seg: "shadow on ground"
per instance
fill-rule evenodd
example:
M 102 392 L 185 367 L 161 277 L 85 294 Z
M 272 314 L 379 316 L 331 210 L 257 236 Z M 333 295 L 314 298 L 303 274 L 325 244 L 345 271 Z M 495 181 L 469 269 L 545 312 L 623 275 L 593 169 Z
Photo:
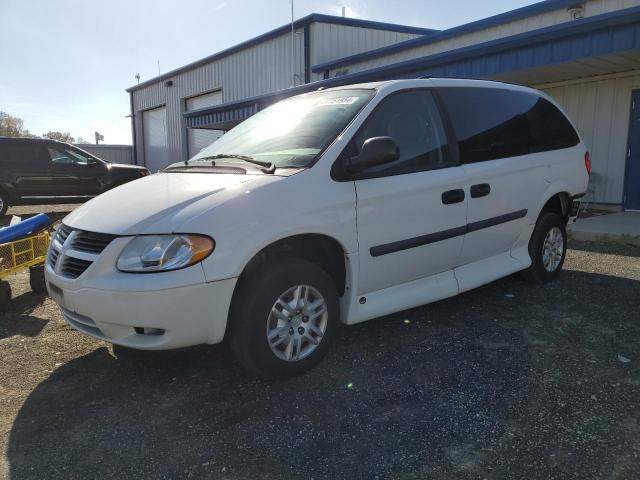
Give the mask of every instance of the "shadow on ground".
M 23 405 L 10 434 L 8 453 L 12 478 L 187 478 L 406 478 L 589 478 L 593 477 L 632 478 L 638 471 L 640 427 L 638 362 L 620 363 L 617 354 L 638 355 L 637 301 L 640 296 L 640 281 L 568 270 L 555 285 L 533 287 L 511 277 L 458 297 L 343 330 L 323 364 L 304 376 L 276 383 L 246 377 L 225 347 L 199 347 L 175 352 L 141 353 L 115 356 L 103 347 L 61 366 L 34 390 Z M 607 303 L 615 290 L 617 299 Z
M 10 305 L 10 311 L 6 313 L 0 313 L 0 339 L 7 338 L 16 335 L 34 337 L 38 335 L 49 321 L 30 314 L 36 307 L 41 304 L 45 296 L 44 294 L 37 294 L 33 292 L 28 292 L 22 294 L 17 297 L 12 298 Z

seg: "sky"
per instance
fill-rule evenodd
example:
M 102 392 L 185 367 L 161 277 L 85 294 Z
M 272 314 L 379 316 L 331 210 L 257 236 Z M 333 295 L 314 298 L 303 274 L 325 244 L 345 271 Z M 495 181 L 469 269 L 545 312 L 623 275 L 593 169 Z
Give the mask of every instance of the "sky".
M 163 73 L 214 53 L 290 22 L 291 16 L 291 0 L 0 0 L 0 110 L 23 119 L 27 129 L 38 136 L 52 130 L 68 132 L 75 137 L 93 141 L 95 130 L 103 134 L 105 143 L 131 144 L 131 132 L 129 94 L 124 90 L 136 83 L 135 74 L 139 73 L 142 81 L 158 75 L 158 62 Z M 298 18 L 314 13 L 340 15 L 344 5 L 348 17 L 438 29 L 445 29 L 534 3 L 526 0 L 486 0 L 482 1 L 438 0 L 294 0 L 294 16 Z

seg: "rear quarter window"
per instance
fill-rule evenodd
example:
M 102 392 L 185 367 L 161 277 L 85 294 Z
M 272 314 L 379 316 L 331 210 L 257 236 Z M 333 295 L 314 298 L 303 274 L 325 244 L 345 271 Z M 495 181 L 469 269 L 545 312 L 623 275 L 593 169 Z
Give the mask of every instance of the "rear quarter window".
M 450 119 L 457 139 L 462 163 L 470 163 L 517 156 L 571 147 L 579 143 L 579 137 L 563 113 L 549 101 L 533 93 L 493 88 L 443 88 L 438 90 Z

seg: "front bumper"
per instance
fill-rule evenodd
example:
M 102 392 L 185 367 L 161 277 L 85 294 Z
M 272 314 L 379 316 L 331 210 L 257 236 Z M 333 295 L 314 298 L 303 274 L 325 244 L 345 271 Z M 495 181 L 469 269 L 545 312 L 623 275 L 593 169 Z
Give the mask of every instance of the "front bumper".
M 159 350 L 185 347 L 194 345 L 219 343 L 224 337 L 229 309 L 237 278 L 207 282 L 200 264 L 182 270 L 150 274 L 134 274 L 118 272 L 115 268 L 115 261 L 128 239 L 117 239 L 112 242 L 92 265 L 79 278 L 71 279 L 57 273 L 47 260 L 45 267 L 45 274 L 49 295 L 58 304 L 65 319 L 73 328 L 108 342 L 136 349 Z

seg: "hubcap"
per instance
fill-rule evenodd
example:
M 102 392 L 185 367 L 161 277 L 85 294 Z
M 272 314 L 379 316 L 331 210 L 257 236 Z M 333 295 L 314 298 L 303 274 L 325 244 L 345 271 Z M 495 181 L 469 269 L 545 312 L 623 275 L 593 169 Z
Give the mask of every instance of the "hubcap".
M 298 285 L 287 290 L 276 300 L 268 316 L 266 328 L 267 340 L 272 351 L 278 358 L 290 362 L 298 361 L 310 355 L 319 345 L 326 331 L 328 320 L 328 313 L 326 303 L 320 292 L 308 285 Z
M 542 251 L 542 258 L 544 267 L 549 273 L 553 272 L 557 269 L 561 262 L 564 251 L 564 239 L 561 230 L 557 227 L 553 227 L 548 232 L 545 238 Z

